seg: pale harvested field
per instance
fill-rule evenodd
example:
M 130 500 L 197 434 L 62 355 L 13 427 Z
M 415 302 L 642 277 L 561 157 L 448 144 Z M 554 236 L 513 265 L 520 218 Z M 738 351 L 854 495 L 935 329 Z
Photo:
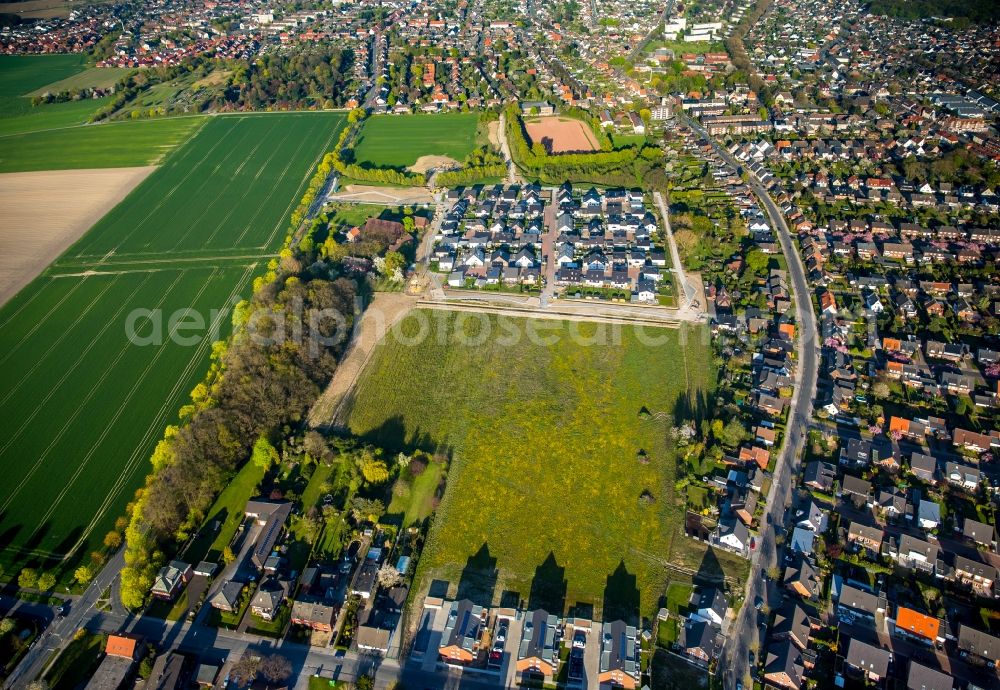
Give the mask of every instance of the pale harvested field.
M 3 12 L 18 15 L 23 18 L 40 19 L 59 17 L 67 17 L 72 7 L 86 5 L 82 0 L 78 2 L 64 0 L 27 0 L 20 2 L 12 2 L 3 5 Z M 89 4 L 104 4 L 101 0 L 96 1 Z
M 0 174 L 0 305 L 4 304 L 43 270 L 121 200 L 155 168 L 147 167 L 29 172 Z
M 589 152 L 599 150 L 599 146 L 593 134 L 583 122 L 573 119 L 567 119 L 554 116 L 525 121 L 525 125 L 528 135 L 533 143 L 541 142 L 550 153 Z

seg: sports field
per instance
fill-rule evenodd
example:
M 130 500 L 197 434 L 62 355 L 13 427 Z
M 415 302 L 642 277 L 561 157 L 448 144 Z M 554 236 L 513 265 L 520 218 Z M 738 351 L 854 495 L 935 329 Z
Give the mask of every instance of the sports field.
M 705 547 L 682 536 L 682 511 L 674 492 L 675 460 L 666 432 L 679 402 L 709 393 L 714 380 L 702 331 L 647 329 L 660 343 L 647 342 L 635 328 L 489 317 L 487 335 L 481 315 L 417 311 L 403 322 L 402 330 L 379 345 L 358 384 L 346 422 L 351 431 L 376 443 L 442 452 L 452 456 L 446 492 L 421 559 L 421 586 L 435 580 L 451 582 L 453 594 L 498 600 L 505 589 L 551 609 L 583 602 L 614 615 L 631 610 L 651 613 L 670 579 L 689 580 L 699 569 L 723 566 L 739 577 L 742 567 L 724 556 L 705 558 Z M 525 334 L 537 327 L 539 334 L 557 342 L 529 341 Z M 421 319 L 428 324 L 425 338 L 419 338 Z M 472 341 L 460 342 L 456 333 L 470 334 Z
M 413 165 L 422 156 L 446 156 L 461 163 L 475 148 L 478 117 L 477 113 L 432 113 L 432 114 L 386 115 L 374 116 L 365 121 L 354 147 L 357 163 L 368 163 L 380 167 L 404 168 Z
M 248 295 L 250 281 L 282 243 L 291 209 L 296 205 L 318 160 L 335 142 L 344 117 L 329 113 L 214 117 L 83 238 L 0 311 L 0 362 L 5 374 L 0 390 L 0 463 L 6 474 L 0 486 L 0 562 L 8 571 L 25 563 L 84 553 L 103 537 L 147 472 L 149 454 L 193 386 L 203 376 L 211 341 L 227 333 L 229 314 L 215 312 Z M 169 318 L 181 309 L 192 309 L 204 326 L 188 329 Z M 134 310 L 150 310 L 133 324 L 153 344 L 140 344 L 126 335 Z M 193 338 L 187 345 L 170 338 L 172 332 Z M 156 335 L 153 324 L 162 325 L 162 337 Z

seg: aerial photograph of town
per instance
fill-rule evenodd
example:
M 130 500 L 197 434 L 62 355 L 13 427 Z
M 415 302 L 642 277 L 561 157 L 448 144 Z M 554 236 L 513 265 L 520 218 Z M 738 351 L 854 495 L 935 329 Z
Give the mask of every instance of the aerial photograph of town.
M 0 690 L 499 690 L 1000 690 L 1000 1 L 986 0 L 0 0 Z

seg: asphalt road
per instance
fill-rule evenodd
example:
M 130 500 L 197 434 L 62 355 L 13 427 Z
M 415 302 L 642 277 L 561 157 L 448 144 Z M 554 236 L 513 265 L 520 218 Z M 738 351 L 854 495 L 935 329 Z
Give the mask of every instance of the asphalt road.
M 754 606 L 759 597 L 772 609 L 780 602 L 781 594 L 777 585 L 766 581 L 766 571 L 780 562 L 781 554 L 775 542 L 775 525 L 784 525 L 785 508 L 792 496 L 792 478 L 799 468 L 799 458 L 812 412 L 816 391 L 820 344 L 815 316 L 801 258 L 793 242 L 791 233 L 780 210 L 757 179 L 750 176 L 750 186 L 760 201 L 778 235 L 788 266 L 788 272 L 795 301 L 797 332 L 795 387 L 786 428 L 788 432 L 777 462 L 757 549 L 752 559 L 744 604 L 732 626 L 720 658 L 719 668 L 723 668 L 724 688 L 731 689 L 740 681 L 746 686 L 750 671 L 748 654 L 752 649 L 760 652 L 763 648 L 762 632 L 758 625 L 759 613 Z M 739 163 L 726 151 L 694 120 L 686 120 L 690 126 L 711 142 L 721 157 L 734 168 L 740 167 Z
M 4 688 L 22 688 L 42 673 L 50 657 L 65 644 L 69 642 L 76 630 L 85 625 L 97 613 L 96 604 L 106 590 L 112 589 L 114 593 L 112 597 L 114 609 L 121 609 L 116 593 L 117 589 L 116 581 L 124 564 L 124 549 L 120 549 L 95 578 L 81 597 L 68 605 L 65 615 L 60 618 L 56 618 L 35 643 L 6 681 Z

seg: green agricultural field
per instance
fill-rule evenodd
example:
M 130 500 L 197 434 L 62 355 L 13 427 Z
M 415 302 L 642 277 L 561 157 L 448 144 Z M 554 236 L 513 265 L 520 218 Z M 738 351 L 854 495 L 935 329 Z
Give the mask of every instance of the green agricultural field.
M 70 77 L 85 70 L 85 57 L 81 54 L 59 54 L 55 55 L 32 55 L 28 56 L 12 55 L 0 55 L 0 97 L 5 98 L 26 95 L 39 88 L 56 81 Z
M 229 322 L 228 309 L 248 293 L 251 281 L 282 243 L 290 212 L 302 194 L 315 165 L 334 142 L 343 123 L 342 115 L 312 113 L 213 118 L 51 267 L 0 310 L 0 366 L 6 374 L 0 387 L 0 411 L 5 420 L 0 436 L 0 464 L 6 472 L 0 487 L 0 563 L 9 574 L 29 562 L 48 569 L 62 562 L 64 575 L 72 572 L 74 558 L 97 546 L 146 474 L 151 450 L 205 371 L 212 341 L 225 336 Z M 205 322 L 188 330 L 171 315 L 190 309 L 186 324 Z M 186 342 L 170 338 L 171 333 L 192 338 Z M 130 326 L 139 339 L 128 337 Z
M 477 113 L 443 113 L 438 114 L 388 115 L 373 116 L 364 122 L 354 148 L 356 161 L 362 164 L 367 163 L 380 167 L 404 168 L 413 165 L 420 157 L 425 155 L 446 156 L 461 162 L 475 149 L 478 117 Z
M 13 172 L 43 170 L 127 167 L 155 164 L 179 145 L 189 139 L 194 130 L 205 122 L 205 117 L 186 117 L 134 122 L 108 123 L 79 127 L 68 127 L 12 135 L 0 138 L 0 172 Z M 0 131 L 5 126 L 0 118 Z
M 668 581 L 703 574 L 719 575 L 720 565 L 731 576 L 745 577 L 745 566 L 682 536 L 683 498 L 674 495 L 675 457 L 666 432 L 675 413 L 689 417 L 711 391 L 714 380 L 704 331 L 619 327 L 580 323 L 488 318 L 489 334 L 484 333 L 483 317 L 443 312 L 415 312 L 378 347 L 356 388 L 354 401 L 345 419 L 350 431 L 369 441 L 393 448 L 420 448 L 452 455 L 446 491 L 420 563 L 421 584 L 428 588 L 433 580 L 451 582 L 453 595 L 499 600 L 502 591 L 516 591 L 522 600 L 554 609 L 581 603 L 615 614 L 654 611 Z M 530 328 L 557 341 L 552 343 L 524 338 Z M 459 331 L 474 335 L 471 342 L 458 342 Z M 422 321 L 428 322 L 427 338 L 418 338 Z M 643 332 L 660 340 L 656 345 L 642 338 Z M 643 450 L 649 462 L 639 461 Z
M 96 69 L 86 70 L 83 55 L 66 55 L 0 56 L 0 137 L 27 132 L 80 125 L 84 123 L 107 102 L 107 98 L 55 103 L 32 106 L 30 96 L 38 92 L 52 89 L 46 88 L 53 82 L 88 81 L 84 76 Z M 8 142 L 3 142 L 0 151 L 5 151 Z M 96 77 L 88 77 L 92 82 Z M 6 160 L 6 155 L 0 154 Z

